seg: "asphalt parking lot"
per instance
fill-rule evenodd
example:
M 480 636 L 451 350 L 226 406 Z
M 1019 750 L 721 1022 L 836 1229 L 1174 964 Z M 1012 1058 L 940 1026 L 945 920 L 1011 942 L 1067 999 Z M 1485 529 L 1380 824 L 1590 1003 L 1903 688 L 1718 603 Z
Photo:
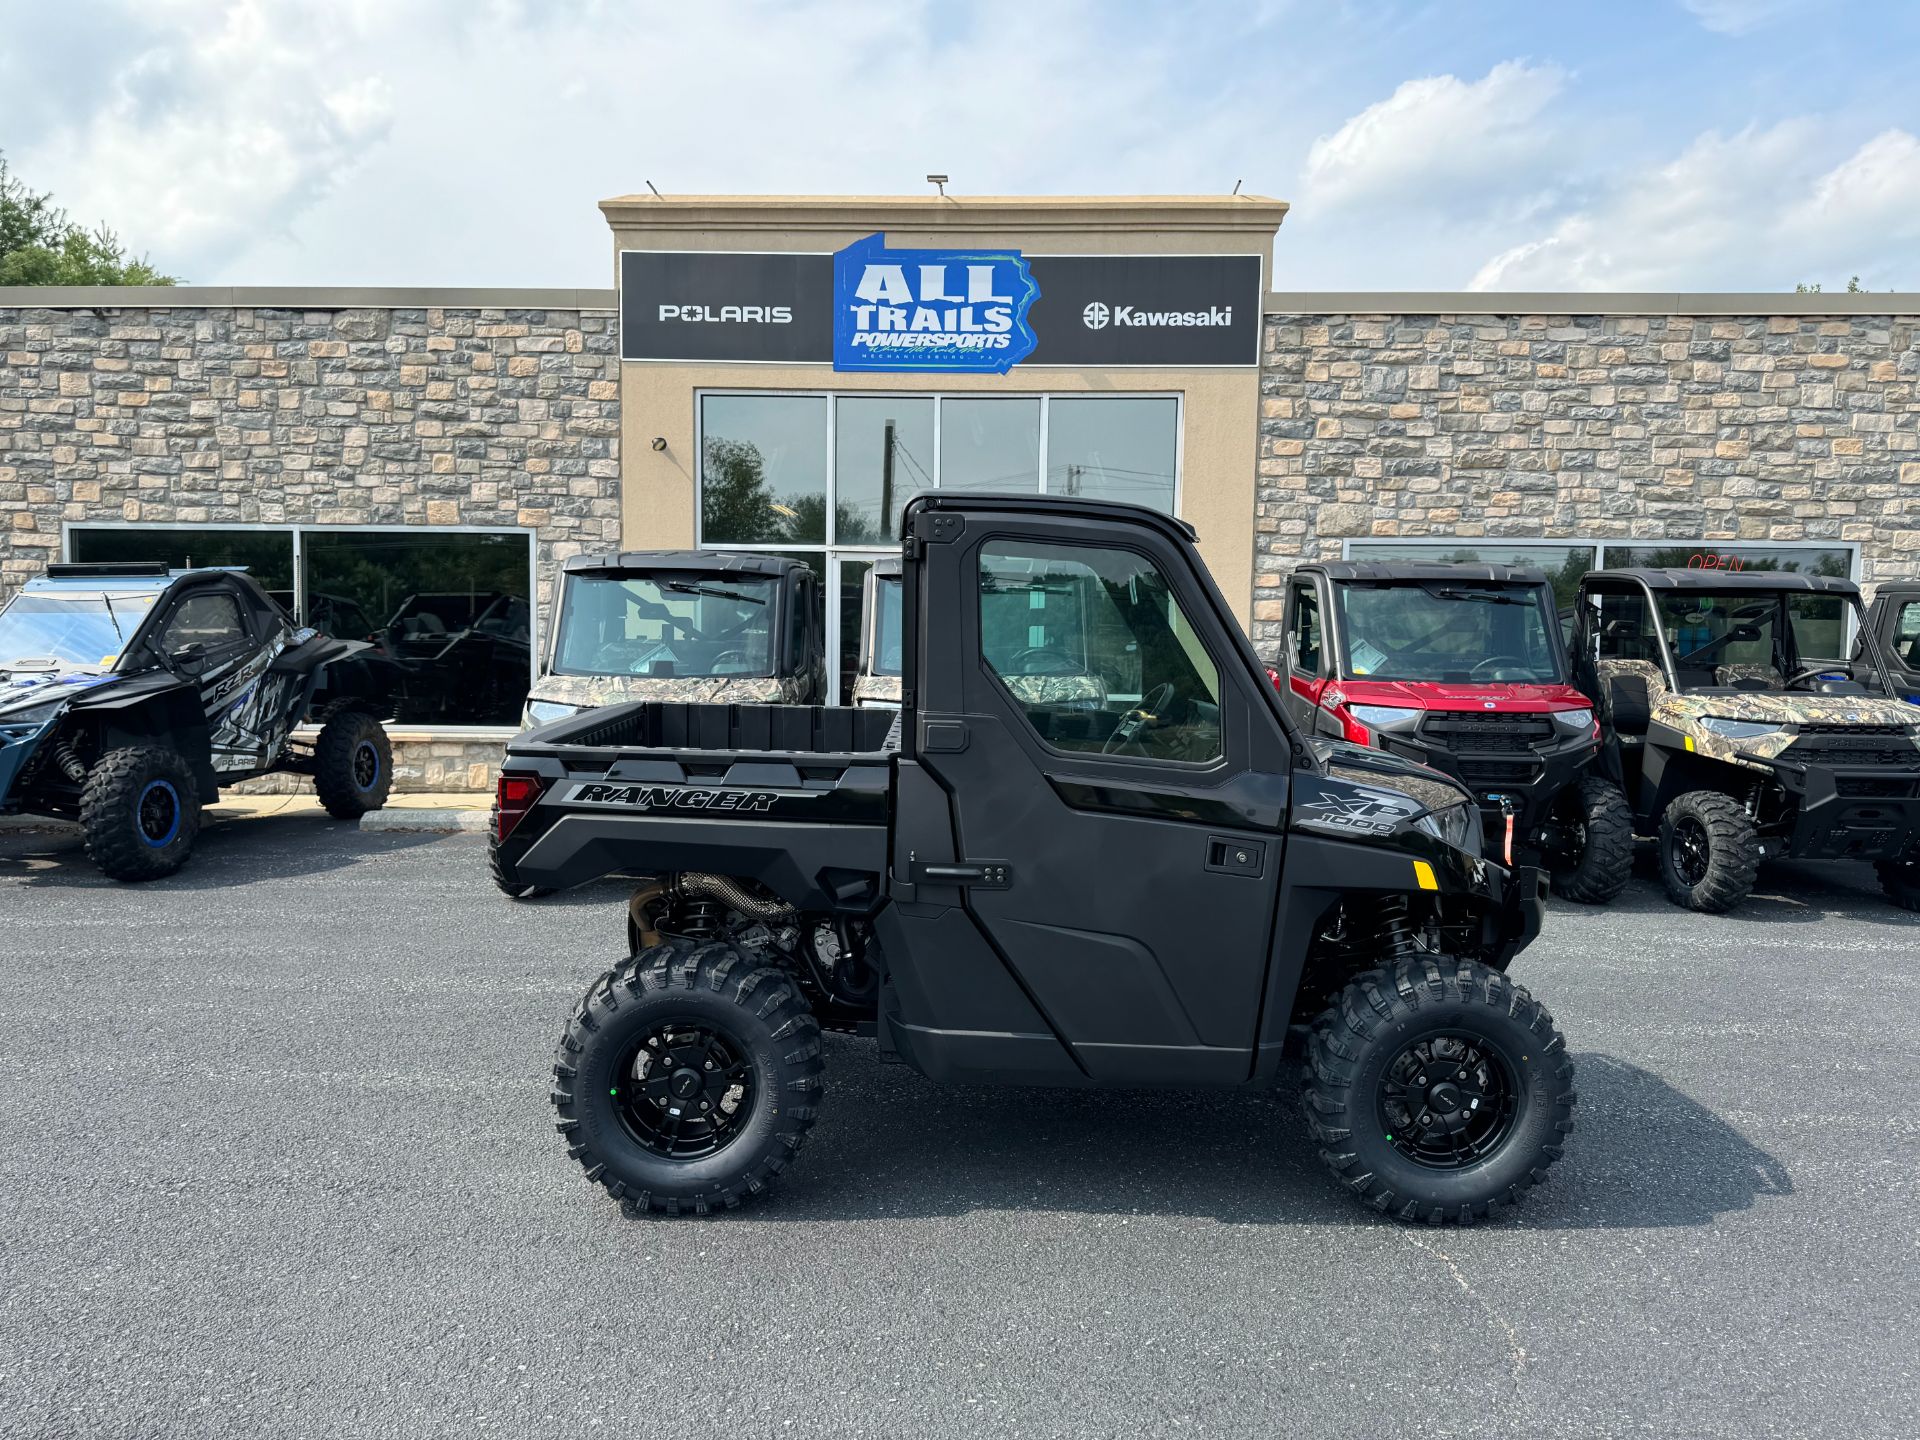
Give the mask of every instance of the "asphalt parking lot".
M 0 1434 L 13 1435 L 1134 1435 L 1912 1435 L 1920 1388 L 1920 922 L 1881 902 L 1865 871 L 1801 865 L 1766 873 L 1760 899 L 1736 918 L 1682 915 L 1643 877 L 1613 909 L 1554 908 L 1545 938 L 1514 969 L 1556 1013 L 1579 1063 L 1579 1123 L 1566 1160 L 1513 1218 L 1471 1230 L 1408 1230 L 1363 1213 L 1325 1178 L 1288 1095 L 1094 1094 L 940 1089 L 832 1038 L 827 1110 L 802 1161 L 771 1204 L 712 1222 L 629 1221 L 568 1162 L 548 1120 L 547 1065 L 566 1008 L 622 941 L 621 892 L 613 886 L 518 906 L 491 891 L 478 838 L 374 833 L 307 817 L 230 822 L 207 832 L 187 872 L 141 888 L 103 882 L 62 835 L 0 833 Z

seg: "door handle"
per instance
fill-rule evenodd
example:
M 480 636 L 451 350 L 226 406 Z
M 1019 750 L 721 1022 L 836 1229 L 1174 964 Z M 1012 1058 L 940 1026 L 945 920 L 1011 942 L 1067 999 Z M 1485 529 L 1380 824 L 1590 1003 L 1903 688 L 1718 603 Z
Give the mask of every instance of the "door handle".
M 959 862 L 915 862 L 910 863 L 910 877 L 913 883 L 993 889 L 1010 888 L 1010 867 L 1005 861 Z
M 1207 842 L 1205 869 L 1212 872 L 1255 877 L 1259 877 L 1263 872 L 1265 846 L 1263 842 L 1241 841 L 1213 835 Z

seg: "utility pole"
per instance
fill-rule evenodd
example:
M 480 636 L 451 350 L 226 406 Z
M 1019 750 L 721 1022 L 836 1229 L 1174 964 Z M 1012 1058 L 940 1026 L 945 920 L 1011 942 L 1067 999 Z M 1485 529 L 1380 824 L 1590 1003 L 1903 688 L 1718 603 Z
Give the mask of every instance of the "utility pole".
M 883 434 L 884 438 L 881 486 L 881 523 L 883 528 L 891 537 L 892 529 L 892 506 L 894 487 L 896 421 L 890 418 L 884 421 Z

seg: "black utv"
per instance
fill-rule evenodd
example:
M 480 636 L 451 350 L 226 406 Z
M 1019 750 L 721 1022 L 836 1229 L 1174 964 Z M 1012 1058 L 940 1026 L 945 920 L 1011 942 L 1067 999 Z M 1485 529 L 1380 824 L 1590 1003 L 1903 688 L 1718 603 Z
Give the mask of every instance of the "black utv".
M 1582 581 L 1575 639 L 1576 679 L 1602 715 L 1608 767 L 1632 803 L 1639 833 L 1658 836 L 1661 874 L 1671 899 L 1695 911 L 1726 911 L 1748 897 L 1763 858 L 1857 859 L 1875 864 L 1887 896 L 1907 909 L 1920 906 L 1920 710 L 1900 700 L 1880 643 L 1862 613 L 1857 586 L 1841 578 L 1781 572 L 1625 569 L 1589 573 Z M 1854 659 L 1823 658 L 1846 654 L 1850 632 L 1861 636 Z
M 1028 496 L 927 495 L 904 516 L 902 709 L 641 702 L 580 714 L 513 740 L 498 784 L 496 862 L 511 880 L 560 887 L 615 873 L 639 878 L 629 913 L 631 953 L 592 983 L 564 1028 L 552 1095 L 571 1155 L 630 1212 L 709 1213 L 762 1194 L 793 1160 L 822 1105 L 822 1026 L 870 1035 L 882 1054 L 941 1081 L 1059 1086 L 1273 1087 L 1301 1075 L 1310 1128 L 1333 1174 L 1378 1211 L 1409 1220 L 1466 1222 L 1520 1198 L 1561 1154 L 1575 1098 L 1568 1052 L 1547 1011 L 1504 973 L 1541 924 L 1544 876 L 1487 858 L 1472 795 L 1450 779 L 1405 759 L 1305 733 L 1291 722 L 1181 521 L 1123 504 Z M 1100 681 L 1097 703 L 1073 675 L 1054 692 L 1031 682 L 1034 650 L 1074 653 Z
M 1920 580 L 1882 583 L 1877 587 L 1865 627 L 1856 646 L 1854 660 L 1859 663 L 1867 660 L 1868 634 L 1877 642 L 1901 698 L 1911 703 L 1920 704 Z
M 163 563 L 52 564 L 44 578 L 29 581 L 0 612 L 0 813 L 21 811 L 79 822 L 90 858 L 111 878 L 127 881 L 152 879 L 178 870 L 192 849 L 203 807 L 217 800 L 221 787 L 276 770 L 309 774 L 329 813 L 349 819 L 384 805 L 393 774 L 391 752 L 376 693 L 355 657 L 369 647 L 302 628 L 245 573 L 224 569 L 169 570 Z M 321 726 L 310 741 L 293 734 L 304 721 Z

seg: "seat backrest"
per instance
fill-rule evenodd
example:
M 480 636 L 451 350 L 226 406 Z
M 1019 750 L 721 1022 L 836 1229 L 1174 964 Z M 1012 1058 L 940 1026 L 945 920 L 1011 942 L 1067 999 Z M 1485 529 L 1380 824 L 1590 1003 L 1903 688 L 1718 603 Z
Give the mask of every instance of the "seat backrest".
M 1667 691 L 1659 666 L 1644 660 L 1609 659 L 1595 662 L 1595 671 L 1606 716 L 1617 733 L 1623 736 L 1644 736 L 1649 728 L 1652 707 Z
M 1742 689 L 1777 689 L 1783 687 L 1784 681 L 1779 671 L 1770 664 L 1735 663 L 1718 665 L 1714 671 L 1714 685 Z

